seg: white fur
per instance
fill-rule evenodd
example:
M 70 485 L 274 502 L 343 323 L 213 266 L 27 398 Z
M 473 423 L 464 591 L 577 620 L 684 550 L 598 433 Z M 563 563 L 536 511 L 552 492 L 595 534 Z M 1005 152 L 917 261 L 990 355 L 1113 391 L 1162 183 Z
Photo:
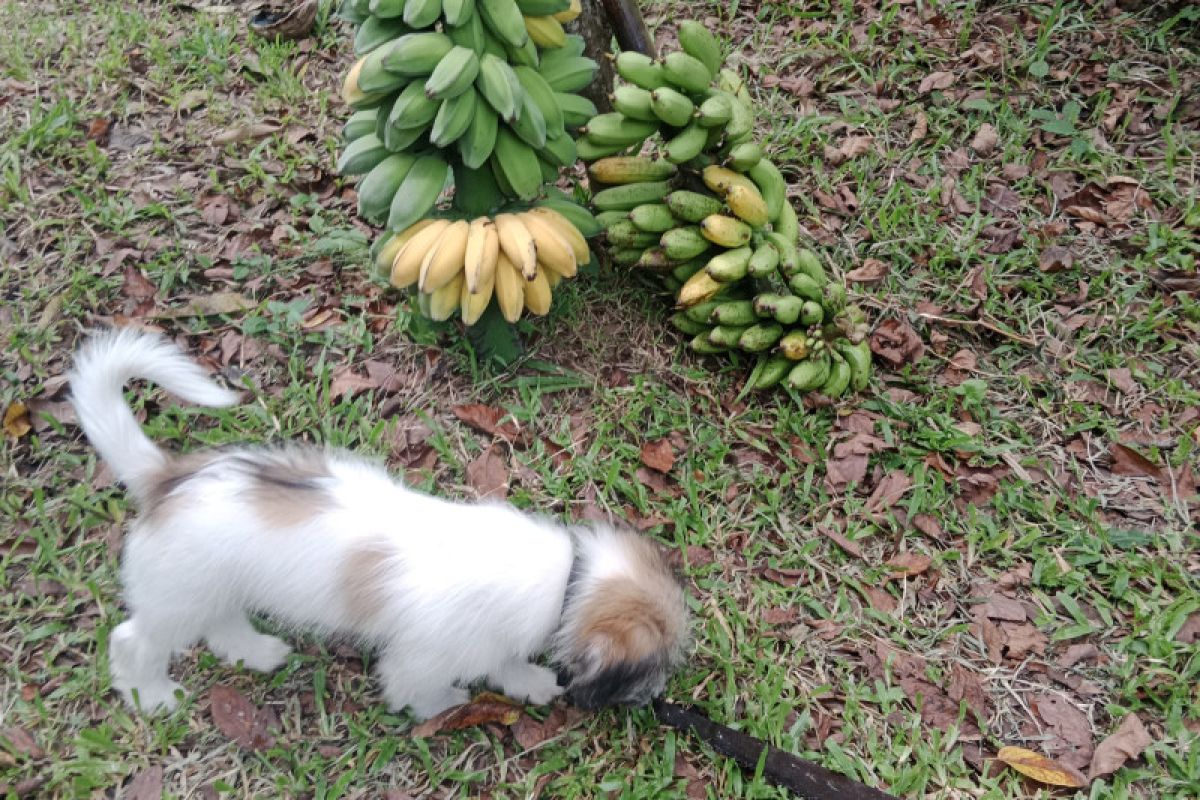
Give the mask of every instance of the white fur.
M 135 524 L 124 547 L 123 578 L 130 617 L 113 631 L 110 650 L 111 680 L 127 702 L 147 710 L 175 708 L 179 687 L 167 674 L 172 655 L 203 639 L 222 659 L 258 670 L 273 670 L 285 661 L 290 648 L 278 638 L 257 632 L 248 616 L 259 612 L 288 625 L 320 632 L 350 634 L 380 650 L 379 674 L 385 699 L 394 710 L 409 706 L 417 717 L 428 717 L 467 699 L 466 684 L 482 679 L 516 698 L 543 704 L 561 693 L 554 671 L 530 662 L 549 645 L 558 627 L 573 560 L 572 535 L 561 527 L 500 505 L 455 503 L 417 493 L 394 481 L 382 470 L 346 454 L 325 454 L 329 474 L 319 481 L 320 512 L 284 529 L 269 525 L 247 496 L 248 463 L 272 458 L 270 451 L 228 450 L 172 488 L 167 501 Z M 175 346 L 148 334 L 125 331 L 97 338 L 82 351 L 72 378 L 73 400 L 87 436 L 142 503 L 170 459 L 141 432 L 122 398 L 122 383 L 133 377 L 148 377 L 189 401 L 228 406 L 237 396 L 216 386 Z M 379 575 L 361 576 L 382 586 L 370 614 L 356 613 L 348 588 L 345 564 L 362 547 L 386 553 Z M 601 528 L 586 538 L 588 551 L 596 551 L 595 575 L 621 573 L 624 534 Z

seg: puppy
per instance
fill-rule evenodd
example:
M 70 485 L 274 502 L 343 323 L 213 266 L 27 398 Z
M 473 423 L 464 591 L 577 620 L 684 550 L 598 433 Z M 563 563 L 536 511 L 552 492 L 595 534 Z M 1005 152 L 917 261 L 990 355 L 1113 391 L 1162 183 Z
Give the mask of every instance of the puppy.
M 230 448 L 178 456 L 163 452 L 143 433 L 123 398 L 123 385 L 134 377 L 150 380 L 188 402 L 215 407 L 232 406 L 240 396 L 216 384 L 175 346 L 162 337 L 126 329 L 95 337 L 80 350 L 70 380 L 72 400 L 87 437 L 130 493 L 140 512 L 124 546 L 122 573 L 129 618 L 114 629 L 109 647 L 112 683 L 129 705 L 148 711 L 173 709 L 180 688 L 167 674 L 171 656 L 202 639 L 223 660 L 267 672 L 283 664 L 291 648 L 282 640 L 255 630 L 249 615 L 262 614 L 290 627 L 349 635 L 379 650 L 378 676 L 386 703 L 423 719 L 469 699 L 467 685 L 480 680 L 517 699 L 544 704 L 563 692 L 555 671 L 531 661 L 543 653 L 563 676 L 567 698 L 583 708 L 644 704 L 663 691 L 668 675 L 683 659 L 688 626 L 684 594 L 657 548 L 645 538 L 610 528 L 562 527 L 502 505 L 456 503 L 420 494 L 393 480 L 381 469 L 345 453 L 295 447 L 284 449 Z

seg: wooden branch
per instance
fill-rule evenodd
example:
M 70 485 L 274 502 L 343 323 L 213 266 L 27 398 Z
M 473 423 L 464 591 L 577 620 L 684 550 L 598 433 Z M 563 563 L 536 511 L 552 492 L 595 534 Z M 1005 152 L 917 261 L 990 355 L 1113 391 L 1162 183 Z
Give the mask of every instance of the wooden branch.
M 602 0 L 620 48 L 624 51 L 638 51 L 655 59 L 656 53 L 655 44 L 646 27 L 635 0 Z
M 766 755 L 762 775 L 768 782 L 789 790 L 795 795 L 812 800 L 897 800 L 894 796 L 865 785 L 813 763 L 771 746 L 756 738 L 712 721 L 693 709 L 656 699 L 653 704 L 654 713 L 660 722 L 682 731 L 693 733 L 719 753 L 734 759 L 746 770 L 756 770 L 765 750 Z

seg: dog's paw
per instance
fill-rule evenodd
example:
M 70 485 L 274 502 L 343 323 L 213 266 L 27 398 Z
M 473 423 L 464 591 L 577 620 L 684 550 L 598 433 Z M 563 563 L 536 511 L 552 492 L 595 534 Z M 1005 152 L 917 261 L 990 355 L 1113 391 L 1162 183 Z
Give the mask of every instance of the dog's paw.
M 505 694 L 512 698 L 522 700 L 535 705 L 542 705 L 548 703 L 563 693 L 565 688 L 558 685 L 557 675 L 549 668 L 527 663 L 511 669 L 501 676 L 500 687 Z

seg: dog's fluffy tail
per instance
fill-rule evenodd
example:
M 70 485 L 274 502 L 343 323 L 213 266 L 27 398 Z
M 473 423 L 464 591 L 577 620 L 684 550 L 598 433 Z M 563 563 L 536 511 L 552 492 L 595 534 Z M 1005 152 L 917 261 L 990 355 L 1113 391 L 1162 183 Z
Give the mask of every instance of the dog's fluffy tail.
M 165 466 L 168 456 L 145 435 L 124 399 L 123 386 L 135 377 L 152 381 L 186 402 L 212 407 L 232 406 L 239 401 L 238 393 L 220 387 L 191 359 L 165 337 L 128 328 L 111 330 L 92 338 L 78 351 L 70 377 L 71 399 L 86 436 L 121 481 L 138 501 L 143 500 L 152 477 Z

